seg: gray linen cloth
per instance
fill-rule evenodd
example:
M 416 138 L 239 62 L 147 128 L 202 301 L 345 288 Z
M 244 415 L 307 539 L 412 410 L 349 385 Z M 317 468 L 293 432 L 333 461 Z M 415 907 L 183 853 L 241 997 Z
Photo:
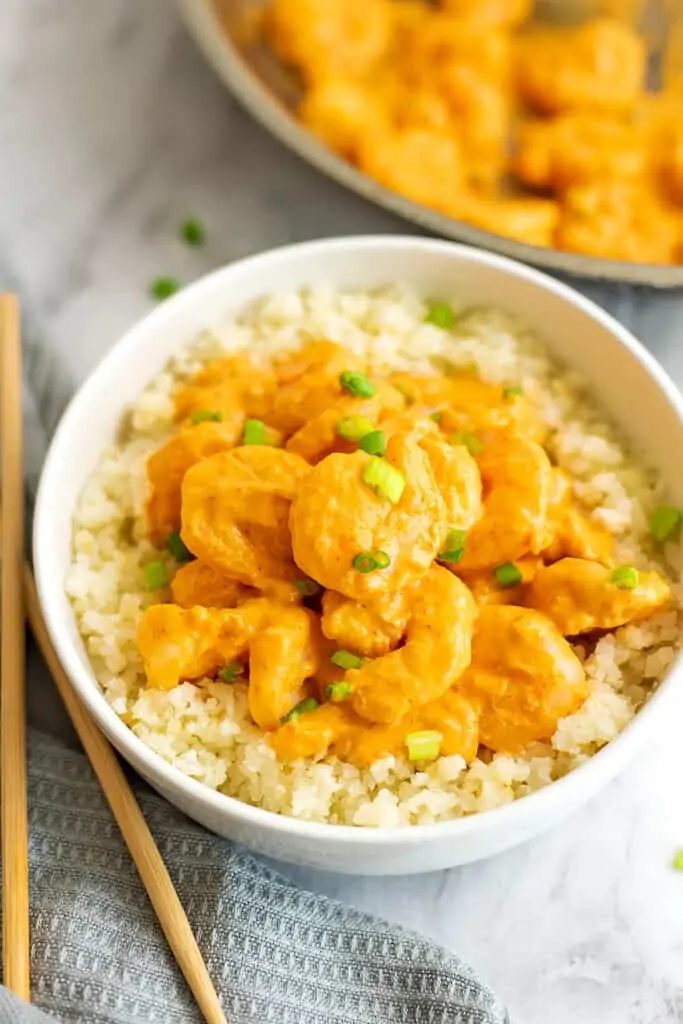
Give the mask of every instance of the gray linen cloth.
M 488 987 L 457 957 L 426 939 L 329 899 L 300 890 L 247 853 L 194 824 L 138 781 L 136 791 L 195 933 L 230 1024 L 502 1024 L 508 1015 Z M 87 760 L 63 739 L 31 729 L 29 759 L 32 999 L 35 1007 L 28 1007 L 0 988 L 1 1024 L 46 1024 L 51 1020 L 88 1024 L 179 1023 L 200 1020 L 191 996 L 172 958 L 133 864 Z M 65 381 L 57 354 L 26 321 L 24 335 L 27 484 L 30 496 L 34 491 L 45 446 L 75 382 Z

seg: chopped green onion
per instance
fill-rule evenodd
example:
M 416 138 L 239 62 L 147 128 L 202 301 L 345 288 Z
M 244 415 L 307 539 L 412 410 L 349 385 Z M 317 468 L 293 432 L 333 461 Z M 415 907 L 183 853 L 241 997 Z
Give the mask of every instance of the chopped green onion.
M 452 328 L 455 322 L 455 313 L 451 305 L 447 303 L 439 301 L 435 301 L 429 304 L 425 321 L 445 330 Z
M 683 510 L 670 506 L 661 506 L 653 511 L 650 520 L 650 532 L 653 538 L 656 542 L 661 544 L 674 537 L 680 530 L 681 525 L 683 521 Z
M 354 568 L 358 571 L 364 574 L 380 569 L 387 568 L 390 564 L 391 560 L 389 555 L 383 551 L 376 551 L 372 552 L 364 552 L 357 554 L 354 558 L 352 563 Z
M 371 455 L 381 456 L 385 455 L 387 444 L 386 436 L 382 430 L 374 430 L 362 436 L 359 442 L 359 446 L 362 450 Z
M 299 579 L 294 581 L 294 585 L 299 592 L 305 597 L 311 597 L 320 593 L 323 589 L 319 583 L 311 579 Z
M 350 684 L 346 682 L 331 683 L 325 687 L 325 695 L 332 703 L 339 703 L 348 700 L 352 692 L 352 688 Z
M 363 374 L 352 371 L 343 371 L 340 375 L 339 381 L 342 388 L 354 397 L 368 398 L 373 397 L 376 393 L 376 386 Z
M 515 586 L 522 582 L 523 576 L 518 566 L 513 563 L 509 562 L 497 566 L 494 570 L 494 575 L 499 586 L 504 589 Z
M 188 218 L 181 224 L 180 231 L 181 239 L 188 245 L 194 247 L 200 246 L 205 242 L 206 236 L 206 231 L 204 225 L 198 220 L 194 218 Z
M 244 424 L 242 439 L 242 445 L 258 445 L 280 447 L 276 432 L 267 426 L 262 421 L 255 419 L 247 419 Z
M 443 415 L 442 411 L 435 411 L 431 413 L 429 418 L 434 421 L 438 425 L 440 425 L 442 421 Z
M 365 466 L 362 475 L 362 480 L 378 494 L 395 504 L 399 501 L 405 487 L 406 481 L 404 476 L 399 470 L 379 457 L 372 457 Z
M 149 289 L 151 297 L 159 301 L 162 301 L 174 295 L 179 291 L 181 286 L 177 279 L 170 277 L 159 277 L 150 284 Z
M 509 386 L 504 388 L 502 394 L 504 399 L 508 400 L 515 397 L 522 396 L 525 392 L 521 386 Z
M 405 742 L 408 752 L 409 761 L 413 762 L 420 761 L 435 760 L 439 755 L 443 738 L 443 734 L 435 730 L 425 730 L 411 733 L 405 736 Z
M 165 564 L 160 560 L 155 560 L 146 564 L 145 569 L 145 573 L 147 585 L 150 590 L 156 590 L 164 588 L 167 584 L 167 573 Z
M 681 848 L 676 854 L 673 859 L 672 864 L 673 868 L 678 871 L 683 871 L 683 848 Z
M 236 682 L 238 678 L 244 675 L 244 665 L 239 662 L 231 662 L 223 667 L 218 674 L 218 678 L 223 682 L 227 684 L 232 684 Z
M 195 557 L 185 544 L 182 539 L 178 531 L 170 533 L 166 540 L 166 548 L 177 562 L 182 563 L 192 561 Z
M 467 531 L 455 529 L 449 529 L 446 536 L 443 550 L 439 552 L 437 557 L 439 561 L 452 564 L 456 564 L 460 562 L 464 554 Z
M 359 669 L 365 664 L 365 659 L 358 656 L 347 650 L 337 650 L 330 658 L 331 664 L 344 670 Z
M 356 442 L 373 430 L 374 424 L 367 416 L 350 416 L 340 419 L 337 425 L 337 432 L 338 436 L 347 441 Z
M 320 706 L 317 699 L 310 697 L 302 700 L 296 705 L 284 716 L 279 720 L 284 724 L 299 717 L 300 715 L 312 712 L 316 710 Z
M 623 566 L 613 570 L 610 579 L 619 589 L 630 590 L 634 589 L 638 585 L 639 579 L 639 573 L 637 569 L 631 566 Z
M 190 420 L 193 425 L 197 425 L 203 422 L 221 422 L 223 419 L 223 414 L 217 410 L 197 410 L 191 414 Z
M 458 444 L 466 447 L 470 454 L 475 457 L 482 452 L 484 445 L 482 441 L 474 434 L 465 432 L 458 432 L 451 439 L 451 444 Z

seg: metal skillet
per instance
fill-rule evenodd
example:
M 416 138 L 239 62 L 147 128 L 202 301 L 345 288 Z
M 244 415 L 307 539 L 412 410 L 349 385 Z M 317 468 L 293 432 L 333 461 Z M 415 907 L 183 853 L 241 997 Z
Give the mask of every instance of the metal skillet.
M 182 15 L 204 56 L 227 87 L 249 112 L 276 137 L 310 164 L 356 193 L 434 234 L 500 253 L 515 259 L 559 273 L 586 278 L 649 286 L 661 289 L 683 287 L 683 266 L 649 264 L 595 258 L 553 249 L 537 247 L 482 230 L 413 202 L 383 187 L 320 143 L 295 117 L 299 89 L 296 80 L 263 44 L 253 42 L 244 30 L 250 16 L 262 4 L 262 0 L 179 0 Z

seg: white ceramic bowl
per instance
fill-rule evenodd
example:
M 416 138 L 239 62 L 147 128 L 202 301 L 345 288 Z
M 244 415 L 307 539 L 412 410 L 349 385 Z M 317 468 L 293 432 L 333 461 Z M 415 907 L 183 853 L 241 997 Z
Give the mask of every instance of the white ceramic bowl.
M 94 679 L 63 588 L 71 553 L 71 521 L 78 495 L 104 449 L 113 439 L 122 412 L 172 355 L 204 329 L 260 295 L 323 281 L 342 288 L 369 288 L 400 280 L 431 296 L 457 291 L 475 303 L 499 306 L 524 317 L 528 324 L 542 333 L 555 356 L 591 381 L 596 395 L 634 445 L 657 468 L 673 501 L 683 504 L 680 452 L 683 448 L 683 402 L 671 381 L 647 351 L 610 316 L 569 288 L 536 271 L 498 256 L 441 241 L 387 236 L 319 241 L 283 248 L 243 260 L 207 276 L 156 309 L 119 342 L 82 387 L 65 414 L 52 443 L 39 489 L 34 528 L 34 556 L 38 588 L 49 631 L 61 660 L 82 701 L 116 748 L 156 790 L 207 828 L 275 858 L 328 870 L 377 875 L 425 872 L 480 859 L 525 840 L 569 814 L 610 780 L 640 745 L 653 740 L 653 727 L 670 706 L 682 671 L 679 658 L 657 693 L 624 732 L 589 762 L 552 786 L 506 807 L 459 820 L 430 826 L 381 830 L 306 823 L 254 808 L 210 789 L 176 771 L 142 743 L 109 708 Z

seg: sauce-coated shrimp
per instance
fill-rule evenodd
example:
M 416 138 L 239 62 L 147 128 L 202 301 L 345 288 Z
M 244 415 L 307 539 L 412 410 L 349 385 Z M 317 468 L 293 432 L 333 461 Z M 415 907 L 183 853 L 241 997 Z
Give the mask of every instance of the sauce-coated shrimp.
M 249 708 L 254 721 L 263 729 L 274 729 L 304 694 L 303 682 L 314 674 L 317 666 L 313 636 L 318 627 L 315 614 L 306 609 L 260 598 L 246 602 L 238 608 L 229 610 L 199 608 L 183 609 L 173 605 L 163 604 L 151 606 L 143 613 L 138 632 L 138 647 L 143 659 L 148 685 L 169 690 L 184 680 L 200 679 L 214 674 L 228 663 L 249 659 Z
M 582 664 L 551 620 L 537 612 L 513 606 L 490 605 L 481 609 L 474 633 L 471 664 L 456 688 L 480 707 L 480 738 L 484 745 L 497 752 L 518 752 L 533 741 L 551 738 L 560 719 L 576 711 L 589 695 Z
M 467 572 L 515 561 L 528 554 L 539 554 L 546 539 L 546 518 L 553 480 L 551 464 L 544 450 L 535 442 L 521 438 L 500 438 L 485 447 L 478 460 L 484 488 L 484 508 L 482 517 L 468 533 L 463 557 L 458 569 Z
M 288 520 L 290 506 L 299 485 L 311 468 L 296 454 L 265 446 L 245 446 L 205 460 L 186 473 L 182 489 L 182 535 L 188 546 L 202 561 L 244 583 L 289 599 L 297 595 L 290 582 L 301 575 L 292 560 Z
M 647 617 L 668 603 L 671 593 L 668 583 L 656 572 L 635 572 L 627 587 L 619 586 L 619 577 L 613 577 L 614 570 L 595 562 L 574 558 L 565 558 L 539 570 L 527 594 L 527 603 L 549 618 L 565 636 L 572 636 L 598 629 L 611 629 Z
M 195 606 L 202 606 L 208 608 L 229 608 L 234 607 L 247 598 L 256 595 L 242 583 L 217 570 L 203 562 L 196 560 L 179 567 L 170 584 L 174 602 L 184 608 L 191 608 Z
M 350 417 L 362 416 L 368 419 L 374 426 L 384 412 L 402 409 L 405 403 L 402 395 L 387 382 L 379 382 L 375 396 L 367 399 L 360 399 L 347 396 L 336 401 L 332 407 L 325 410 L 310 420 L 293 435 L 286 444 L 286 449 L 299 455 L 312 465 L 333 452 L 353 452 L 357 447 L 356 443 L 343 440 L 339 435 L 340 421 Z
M 290 527 L 295 561 L 303 572 L 327 588 L 357 600 L 376 604 L 384 595 L 394 593 L 427 571 L 439 549 L 447 528 L 446 508 L 426 455 L 417 444 L 398 435 L 388 440 L 386 462 L 402 473 L 406 484 L 396 504 L 374 491 L 362 478 L 371 457 L 361 451 L 349 455 L 333 454 L 324 459 L 301 480 L 290 514 Z M 387 568 L 366 573 L 359 572 L 352 562 L 358 554 L 380 550 L 389 557 Z
M 220 413 L 224 424 L 230 425 L 237 436 L 241 431 L 245 417 L 261 417 L 267 413 L 275 392 L 275 381 L 272 371 L 258 368 L 246 356 L 231 356 L 210 363 L 187 384 L 178 389 L 174 396 L 176 418 L 181 421 L 195 413 Z
M 323 595 L 321 627 L 323 633 L 328 639 L 336 641 L 339 648 L 350 650 L 366 657 L 374 658 L 384 655 L 398 646 L 404 631 L 405 623 L 387 622 L 371 607 L 329 590 Z
M 370 721 L 385 723 L 395 721 L 403 717 L 412 709 L 439 698 L 465 670 L 469 664 L 471 639 L 477 608 L 468 589 L 458 578 L 439 566 L 434 566 L 412 590 L 409 599 L 409 613 L 404 646 L 347 673 L 347 679 L 353 688 L 352 707 L 357 714 Z
M 301 349 L 288 354 L 275 362 L 275 373 L 279 384 L 267 421 L 289 436 L 303 427 L 310 421 L 346 395 L 340 383 L 340 375 L 345 371 L 362 372 L 365 368 L 361 360 L 340 345 L 327 341 L 316 341 L 305 344 Z

